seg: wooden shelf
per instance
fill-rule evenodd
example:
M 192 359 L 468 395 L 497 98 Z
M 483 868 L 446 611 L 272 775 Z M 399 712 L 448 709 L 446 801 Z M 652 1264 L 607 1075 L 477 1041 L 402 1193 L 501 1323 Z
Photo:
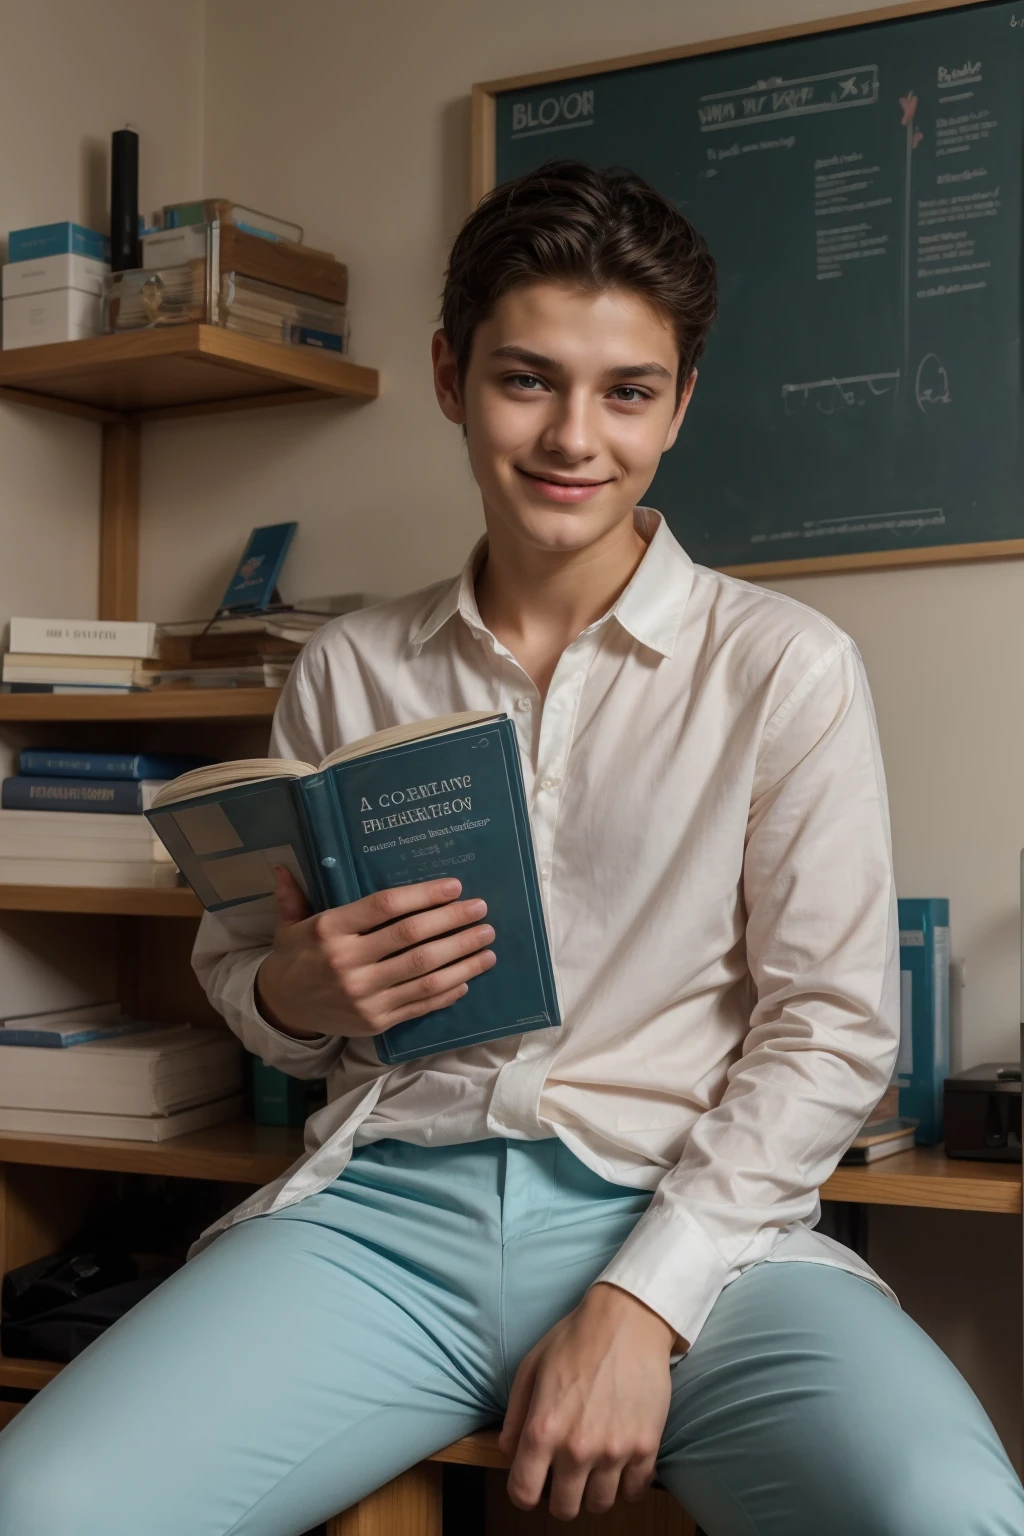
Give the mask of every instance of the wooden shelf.
M 202 915 L 202 905 L 188 887 L 138 888 L 37 885 L 0 885 L 0 910 L 77 913 L 139 916 L 198 917 Z
M 157 720 L 262 720 L 271 718 L 280 695 L 280 689 L 263 688 L 212 689 L 183 688 L 109 696 L 30 694 L 0 694 L 0 722 L 152 721 Z
M 40 1389 L 48 1384 L 60 1371 L 63 1367 L 62 1363 L 49 1361 L 8 1359 L 0 1356 L 0 1387 L 17 1388 L 29 1390 Z
M 173 326 L 0 352 L 0 399 L 104 422 L 141 421 L 327 399 L 367 402 L 379 395 L 378 371 L 309 347 L 290 347 L 250 337 L 212 325 Z
M 303 1153 L 303 1129 L 259 1125 L 239 1120 L 159 1143 L 93 1138 L 0 1133 L 0 1165 L 8 1163 L 117 1172 L 131 1172 L 259 1185 L 273 1181 Z
M 303 1153 L 303 1136 L 301 1128 L 278 1128 L 240 1120 L 157 1144 L 117 1140 L 0 1133 L 0 1164 L 7 1162 L 125 1172 L 151 1173 L 259 1184 L 275 1179 Z M 941 1148 L 919 1148 L 862 1168 L 840 1168 L 821 1189 L 823 1199 L 875 1204 L 1020 1214 L 1022 1207 L 1022 1177 L 1020 1164 L 973 1163 L 947 1159 Z
M 980 1163 L 946 1158 L 943 1147 L 917 1148 L 862 1167 L 840 1167 L 820 1190 L 823 1199 L 873 1204 L 973 1211 L 1020 1215 L 1022 1210 L 1022 1169 L 1020 1163 Z

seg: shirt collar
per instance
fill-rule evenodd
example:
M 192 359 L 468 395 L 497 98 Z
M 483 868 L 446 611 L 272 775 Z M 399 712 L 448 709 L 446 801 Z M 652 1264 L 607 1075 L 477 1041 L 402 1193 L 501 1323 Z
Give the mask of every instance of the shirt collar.
M 649 546 L 630 582 L 598 625 L 612 617 L 635 639 L 665 657 L 671 657 L 693 580 L 693 564 L 672 534 L 660 512 L 641 506 L 634 510 L 634 524 Z M 445 587 L 425 620 L 410 633 L 410 643 L 421 648 L 457 613 L 475 635 L 487 632 L 476 602 L 475 578 L 486 553 L 486 534 L 476 543 L 459 576 Z

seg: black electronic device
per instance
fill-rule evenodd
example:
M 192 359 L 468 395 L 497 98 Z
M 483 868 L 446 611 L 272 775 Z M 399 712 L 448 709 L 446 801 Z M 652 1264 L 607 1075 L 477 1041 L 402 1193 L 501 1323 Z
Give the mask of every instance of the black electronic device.
M 138 189 L 139 139 L 137 133 L 127 127 L 112 133 L 111 158 L 111 196 L 110 229 L 111 267 L 114 272 L 138 268 L 141 262 L 139 235 Z
M 945 1079 L 944 1092 L 945 1150 L 947 1157 L 989 1161 L 1022 1161 L 1021 1069 L 1019 1063 L 984 1063 Z

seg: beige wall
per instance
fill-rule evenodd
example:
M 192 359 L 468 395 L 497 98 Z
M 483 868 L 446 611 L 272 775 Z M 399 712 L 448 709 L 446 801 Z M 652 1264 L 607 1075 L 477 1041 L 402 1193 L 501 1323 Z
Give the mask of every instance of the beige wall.
M 130 121 L 141 135 L 141 192 L 143 208 L 190 193 L 200 178 L 203 92 L 203 0 L 178 0 L 172 10 L 155 0 L 5 0 L 0 9 L 0 260 L 5 256 L 8 230 L 69 219 L 107 230 L 109 133 Z M 0 403 L 0 630 L 12 613 L 93 617 L 97 604 L 99 428 L 92 424 Z M 0 919 L 0 1011 L 55 1007 L 114 993 L 111 920 L 1 914 Z M 9 754 L 0 746 L 0 774 L 8 772 Z

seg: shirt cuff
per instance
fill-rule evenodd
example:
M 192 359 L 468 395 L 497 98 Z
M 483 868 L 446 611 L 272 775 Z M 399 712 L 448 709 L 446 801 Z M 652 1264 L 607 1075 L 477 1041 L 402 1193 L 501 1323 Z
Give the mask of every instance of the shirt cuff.
M 646 1211 L 610 1263 L 596 1280 L 615 1285 L 633 1295 L 665 1320 L 692 1347 L 723 1288 L 736 1275 L 696 1219 L 678 1209 L 671 1214 L 657 1208 Z M 672 1363 L 682 1357 L 679 1352 L 672 1353 Z

